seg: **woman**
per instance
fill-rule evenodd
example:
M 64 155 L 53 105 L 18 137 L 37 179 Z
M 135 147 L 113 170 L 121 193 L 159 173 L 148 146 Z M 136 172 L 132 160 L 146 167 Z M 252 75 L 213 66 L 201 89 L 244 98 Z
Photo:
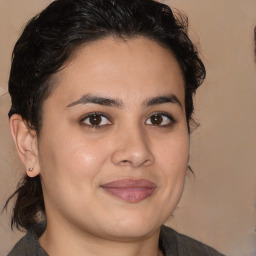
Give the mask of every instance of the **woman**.
M 26 169 L 26 175 L 15 194 L 17 198 L 13 214 L 12 225 L 28 230 L 27 235 L 19 241 L 9 255 L 145 255 L 149 256 L 164 255 L 222 255 L 215 250 L 199 242 L 180 234 L 163 225 L 175 208 L 182 193 L 189 155 L 189 138 L 193 109 L 193 95 L 205 76 L 205 69 L 194 47 L 186 33 L 186 22 L 175 18 L 170 8 L 163 4 L 150 0 L 57 0 L 29 22 L 14 49 L 9 85 L 12 104 L 9 114 L 11 130 L 20 159 Z

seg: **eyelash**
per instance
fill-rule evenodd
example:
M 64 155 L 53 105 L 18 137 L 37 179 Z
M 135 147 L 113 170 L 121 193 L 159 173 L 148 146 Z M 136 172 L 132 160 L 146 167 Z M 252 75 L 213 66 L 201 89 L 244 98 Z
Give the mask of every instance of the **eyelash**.
M 113 124 L 113 123 L 109 117 L 105 114 L 100 112 L 93 112 L 87 114 L 83 117 L 80 120 L 80 124 L 85 127 L 93 129 L 100 129 L 105 128 Z M 155 112 L 151 114 L 150 114 L 146 120 L 146 122 L 152 117 L 155 115 L 164 117 L 169 119 L 170 123 L 169 123 L 165 125 L 160 125 L 148 124 L 151 126 L 155 126 L 161 128 L 169 127 L 175 124 L 176 122 L 176 121 L 173 117 L 173 116 L 168 113 L 164 112 Z M 85 120 L 93 116 L 100 116 L 101 118 L 105 118 L 109 120 L 110 124 L 100 125 L 87 124 L 86 125 Z
M 85 116 L 81 118 L 80 123 L 83 126 L 89 128 L 96 129 L 100 129 L 110 125 L 113 124 L 113 123 L 109 117 L 105 114 L 100 112 L 91 112 L 93 113 L 89 113 L 85 115 Z M 86 125 L 85 120 L 90 118 L 91 117 L 95 115 L 96 116 L 100 116 L 102 119 L 102 117 L 108 119 L 111 124 L 101 125 L 93 125 L 87 124 Z
M 146 121 L 150 118 L 154 116 L 155 115 L 156 115 L 168 118 L 170 122 L 171 123 L 169 123 L 165 125 L 156 125 L 152 124 L 151 126 L 156 126 L 160 128 L 163 128 L 170 127 L 176 123 L 176 119 L 170 114 L 166 112 L 155 112 L 151 114 L 150 115 L 147 119 Z

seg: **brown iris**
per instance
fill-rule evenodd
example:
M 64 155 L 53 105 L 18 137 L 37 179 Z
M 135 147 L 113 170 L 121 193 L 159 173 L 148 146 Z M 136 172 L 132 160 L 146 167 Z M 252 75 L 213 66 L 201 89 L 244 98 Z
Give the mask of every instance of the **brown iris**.
M 161 125 L 163 121 L 163 119 L 161 115 L 154 114 L 156 115 L 152 115 L 150 118 L 150 122 L 151 120 L 152 125 Z
M 89 121 L 91 125 L 100 125 L 100 124 L 102 121 L 102 117 L 100 115 L 94 114 L 95 115 L 91 115 L 89 118 Z

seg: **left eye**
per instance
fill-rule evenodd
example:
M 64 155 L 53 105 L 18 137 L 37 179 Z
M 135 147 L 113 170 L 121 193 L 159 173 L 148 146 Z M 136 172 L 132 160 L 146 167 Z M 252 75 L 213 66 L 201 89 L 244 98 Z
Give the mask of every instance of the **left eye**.
M 166 114 L 160 113 L 156 113 L 152 115 L 146 120 L 146 124 L 148 125 L 159 126 L 168 126 L 174 123 L 174 119 L 170 116 Z
M 86 125 L 90 127 L 98 127 L 111 124 L 111 122 L 107 117 L 102 114 L 98 113 L 92 113 L 83 118 L 81 122 L 82 122 L 83 125 Z

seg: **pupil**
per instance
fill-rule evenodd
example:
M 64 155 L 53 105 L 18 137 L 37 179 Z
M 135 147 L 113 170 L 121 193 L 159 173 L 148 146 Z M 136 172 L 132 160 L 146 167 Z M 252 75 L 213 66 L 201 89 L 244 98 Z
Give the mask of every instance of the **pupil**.
M 155 115 L 151 117 L 151 123 L 154 125 L 160 125 L 161 124 L 163 120 L 162 116 L 156 115 Z
M 91 124 L 94 125 L 99 125 L 100 124 L 102 120 L 101 116 L 97 115 L 92 115 L 92 117 L 91 115 L 89 119 Z

